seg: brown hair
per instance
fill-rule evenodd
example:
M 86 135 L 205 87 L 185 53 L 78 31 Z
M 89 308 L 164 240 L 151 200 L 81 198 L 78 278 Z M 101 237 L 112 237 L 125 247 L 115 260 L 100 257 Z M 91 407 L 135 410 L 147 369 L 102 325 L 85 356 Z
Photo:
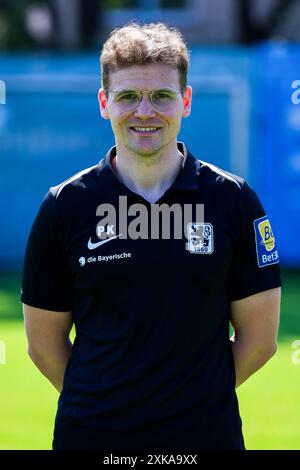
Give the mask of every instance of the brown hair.
M 135 65 L 144 65 L 154 63 L 161 63 L 179 71 L 180 89 L 184 90 L 187 84 L 187 74 L 189 62 L 189 52 L 185 42 L 181 34 L 177 29 L 168 27 L 163 23 L 153 23 L 142 25 L 133 22 L 121 28 L 114 29 L 105 43 L 104 43 L 100 58 L 102 77 L 102 87 L 107 94 L 109 87 L 109 72 L 114 71 L 120 68 Z

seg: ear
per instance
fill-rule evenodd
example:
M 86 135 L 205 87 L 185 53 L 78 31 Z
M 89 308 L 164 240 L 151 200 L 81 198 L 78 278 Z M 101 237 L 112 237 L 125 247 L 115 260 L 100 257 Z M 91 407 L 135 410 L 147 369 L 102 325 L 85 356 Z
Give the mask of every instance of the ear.
M 187 117 L 189 116 L 191 112 L 192 94 L 192 88 L 191 86 L 187 86 L 184 91 L 183 100 L 183 106 L 184 104 L 183 113 L 183 117 Z
M 101 116 L 105 119 L 109 119 L 107 104 L 108 100 L 104 91 L 103 88 L 100 88 L 98 94 L 98 99 L 100 110 Z

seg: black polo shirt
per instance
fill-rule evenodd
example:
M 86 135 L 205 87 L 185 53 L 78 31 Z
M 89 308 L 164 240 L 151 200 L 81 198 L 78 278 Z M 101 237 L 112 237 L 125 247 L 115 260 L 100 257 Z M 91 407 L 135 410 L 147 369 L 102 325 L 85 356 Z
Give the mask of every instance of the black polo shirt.
M 63 389 L 59 399 L 54 436 L 54 449 L 74 448 L 164 450 L 240 449 L 244 447 L 235 388 L 235 374 L 229 332 L 230 302 L 281 285 L 277 252 L 271 227 L 264 210 L 256 195 L 243 179 L 223 171 L 192 156 L 181 142 L 178 147 L 184 155 L 184 163 L 175 181 L 157 203 L 192 208 L 191 220 L 185 220 L 182 227 L 187 230 L 181 238 L 175 238 L 171 223 L 170 239 L 165 238 L 161 230 L 158 238 L 124 238 L 124 219 L 122 229 L 119 222 L 119 196 L 126 196 L 127 207 L 139 202 L 151 212 L 151 205 L 140 196 L 132 192 L 119 181 L 112 168 L 111 160 L 115 153 L 115 147 L 96 165 L 76 175 L 60 185 L 49 190 L 36 217 L 29 237 L 25 259 L 22 290 L 22 302 L 42 309 L 73 312 L 76 334 L 71 357 L 65 373 Z M 116 220 L 105 243 L 99 234 L 99 213 L 96 208 L 103 204 L 108 204 L 116 210 Z M 204 221 L 194 220 L 196 204 L 204 204 Z M 132 215 L 126 219 L 129 224 L 137 218 Z M 152 221 L 149 214 L 149 228 Z

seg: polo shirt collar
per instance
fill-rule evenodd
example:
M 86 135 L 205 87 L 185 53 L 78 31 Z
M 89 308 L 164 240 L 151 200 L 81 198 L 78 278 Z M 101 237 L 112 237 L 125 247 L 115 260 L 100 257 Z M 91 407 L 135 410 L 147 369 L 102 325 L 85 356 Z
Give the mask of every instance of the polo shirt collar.
M 198 188 L 198 184 L 201 165 L 200 161 L 191 154 L 186 146 L 183 142 L 177 142 L 178 150 L 182 153 L 184 157 L 182 167 L 173 184 L 170 189 L 190 190 L 194 190 Z
M 183 142 L 177 142 L 178 149 L 184 156 L 181 170 L 169 190 L 194 190 L 198 188 L 198 184 L 201 165 L 200 161 L 191 154 Z M 112 196 L 112 192 L 118 196 L 121 194 L 133 194 L 118 178 L 112 166 L 111 160 L 116 154 L 116 147 L 112 146 L 103 158 L 99 163 L 97 169 L 98 178 L 101 183 L 101 186 L 106 193 Z

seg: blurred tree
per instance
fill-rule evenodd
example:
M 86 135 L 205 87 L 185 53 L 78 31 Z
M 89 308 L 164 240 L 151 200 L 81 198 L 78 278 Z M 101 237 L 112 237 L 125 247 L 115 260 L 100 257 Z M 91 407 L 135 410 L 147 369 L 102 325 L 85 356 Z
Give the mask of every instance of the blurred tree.
M 16 50 L 42 47 L 47 49 L 52 47 L 68 49 L 86 48 L 96 46 L 102 40 L 101 33 L 106 30 L 102 26 L 102 10 L 135 8 L 133 9 L 156 8 L 166 9 L 171 8 L 183 8 L 188 4 L 193 5 L 187 0 L 0 0 L 0 49 Z M 300 40 L 300 29 L 298 25 L 300 18 L 300 0 L 229 0 L 235 4 L 237 15 L 237 22 L 240 26 L 239 42 L 249 44 L 275 37 L 285 38 L 289 40 Z M 192 0 L 196 3 L 201 0 Z
M 136 0 L 103 0 L 103 9 L 113 9 L 132 8 L 136 8 L 138 3 L 138 1 Z
M 71 0 L 52 0 L 56 18 L 56 29 L 57 45 L 62 48 L 74 49 L 80 47 L 90 47 L 94 45 L 97 31 L 100 30 L 101 10 L 101 0 Z
M 101 8 L 101 0 L 0 0 L 0 49 L 15 50 L 42 47 L 71 48 L 90 47 L 94 45 L 96 40 L 96 33 L 100 30 Z
M 90 47 L 95 45 L 96 35 L 100 29 L 101 15 L 101 2 L 98 0 L 89 0 L 87 1 L 81 0 L 80 3 L 81 33 L 81 45 L 84 47 Z
M 274 0 L 273 4 L 270 9 L 269 14 L 263 19 L 258 20 L 254 14 L 256 6 L 256 1 L 250 0 L 237 0 L 237 3 L 239 12 L 241 28 L 241 41 L 245 43 L 251 43 L 270 39 L 283 21 L 285 21 L 288 16 L 292 11 L 297 2 L 299 5 L 299 0 Z
M 167 9 L 168 8 L 185 8 L 186 6 L 186 0 L 160 0 L 160 4 L 161 8 Z
M 24 11 L 28 2 L 25 0 L 0 0 L 0 49 L 26 49 L 34 46 L 35 42 L 34 40 L 27 31 L 24 19 Z

